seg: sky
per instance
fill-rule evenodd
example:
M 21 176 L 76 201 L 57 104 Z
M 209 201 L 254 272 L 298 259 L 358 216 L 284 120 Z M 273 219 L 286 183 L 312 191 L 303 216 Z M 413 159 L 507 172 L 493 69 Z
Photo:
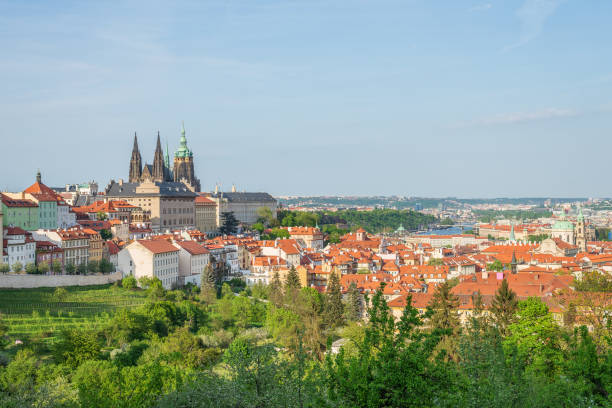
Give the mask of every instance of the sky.
M 605 0 L 519 0 L 515 1 L 427 0 L 322 0 L 78 1 L 0 1 L 0 190 L 19 191 L 32 184 L 39 168 L 47 185 L 55 186 L 96 180 L 102 188 L 112 179 L 127 178 L 134 132 L 137 132 L 143 161 L 152 163 L 157 131 L 173 153 L 178 145 L 182 120 L 204 192 L 213 190 L 216 182 L 227 192 L 234 183 L 239 191 L 266 191 L 276 195 L 377 195 L 483 197 L 597 197 L 610 196 L 610 167 L 612 148 L 612 55 L 610 51 L 612 2 Z

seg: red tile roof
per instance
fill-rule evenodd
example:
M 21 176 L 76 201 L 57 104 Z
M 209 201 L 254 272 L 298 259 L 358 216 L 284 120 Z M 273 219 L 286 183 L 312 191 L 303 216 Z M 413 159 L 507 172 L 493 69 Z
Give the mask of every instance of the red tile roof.
M 208 249 L 203 246 L 200 244 L 194 241 L 179 241 L 175 243 L 188 252 L 192 255 L 202 255 L 207 254 L 209 253 Z
M 167 253 L 172 252 L 177 252 L 180 250 L 169 242 L 163 239 L 156 239 L 154 240 L 138 240 L 137 242 L 151 252 L 155 254 Z

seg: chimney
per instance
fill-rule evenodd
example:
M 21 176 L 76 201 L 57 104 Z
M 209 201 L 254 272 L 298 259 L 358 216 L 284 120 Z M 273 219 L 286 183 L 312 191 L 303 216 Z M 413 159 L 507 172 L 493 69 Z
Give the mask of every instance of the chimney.
M 121 177 L 118 182 L 118 183 L 121 187 L 123 184 L 123 180 Z

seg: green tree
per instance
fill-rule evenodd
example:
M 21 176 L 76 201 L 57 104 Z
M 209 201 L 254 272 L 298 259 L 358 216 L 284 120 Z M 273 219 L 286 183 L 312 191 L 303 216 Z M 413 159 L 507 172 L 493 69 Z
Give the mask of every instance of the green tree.
M 277 306 L 281 305 L 283 301 L 283 288 L 280 279 L 278 271 L 275 271 L 273 277 L 272 281 L 269 286 L 269 297 L 273 304 Z
M 355 283 L 356 282 L 351 282 L 348 289 L 345 316 L 348 321 L 357 321 L 361 320 L 363 312 L 363 300 L 361 295 Z
M 459 319 L 457 310 L 459 305 L 459 300 L 451 291 L 450 285 L 446 281 L 439 285 L 433 295 L 429 305 L 433 311 L 431 318 L 431 323 L 434 328 L 453 331 L 459 327 Z
M 251 229 L 260 233 L 261 235 L 265 229 L 265 225 L 260 222 L 256 222 L 258 223 L 254 223 L 251 227 Z
M 74 275 L 76 270 L 76 269 L 75 265 L 71 262 L 70 262 L 66 264 L 65 269 L 66 273 L 70 275 Z
M 185 383 L 189 377 L 189 372 L 183 369 L 161 364 L 156 361 L 137 366 L 119 367 L 108 361 L 87 361 L 76 370 L 73 381 L 77 388 L 81 406 L 91 408 L 149 408 L 161 395 L 174 391 Z
M 14 273 L 18 273 L 22 271 L 23 269 L 23 264 L 20 262 L 15 262 L 12 267 L 12 269 Z
M 526 363 L 528 369 L 552 377 L 560 368 L 563 361 L 563 354 L 561 350 L 561 334 L 559 328 L 554 322 L 552 316 L 548 311 L 548 307 L 539 298 L 532 297 L 518 303 L 517 320 L 508 326 L 508 335 L 504 341 L 504 346 L 509 356 L 515 354 L 518 358 Z
M 434 406 L 436 401 L 442 399 L 450 392 L 454 373 L 452 366 L 434 357 L 434 350 L 440 339 L 438 332 L 427 332 L 419 329 L 423 324 L 416 309 L 412 307 L 410 297 L 400 320 L 396 323 L 382 295 L 382 291 L 378 290 L 372 299 L 372 306 L 368 311 L 370 322 L 366 328 L 363 341 L 358 341 L 356 355 L 348 355 L 342 348 L 337 356 L 328 355 L 326 362 L 326 369 L 329 399 L 338 407 L 415 407 Z
M 94 260 L 90 260 L 87 265 L 87 272 L 91 274 L 93 274 L 99 271 L 99 264 L 98 262 Z
M 18 350 L 14 358 L 4 370 L 0 371 L 0 390 L 7 393 L 19 396 L 32 392 L 36 384 L 36 380 L 38 372 L 38 360 L 32 350 L 28 349 Z
M 113 235 L 112 232 L 106 229 L 102 229 L 101 231 L 100 229 L 100 234 L 101 238 L 105 241 L 112 239 Z
M 96 360 L 99 354 L 100 346 L 97 339 L 97 334 L 93 332 L 88 332 L 84 330 L 78 330 L 63 330 L 60 335 L 60 339 L 54 348 L 54 356 L 59 363 L 63 363 L 75 368 L 87 360 Z
M 87 271 L 87 265 L 83 262 L 76 266 L 76 273 L 79 275 L 85 275 Z
M 59 287 L 54 290 L 53 297 L 54 301 L 59 302 L 64 302 L 68 296 L 68 293 L 66 289 L 62 287 Z
M 507 280 L 503 279 L 501 284 L 496 293 L 490 307 L 490 313 L 491 311 L 493 321 L 498 328 L 503 337 L 508 334 L 508 326 L 514 322 L 516 312 L 518 303 L 515 292 L 510 289 Z
M 500 260 L 495 260 L 494 262 L 487 265 L 487 270 L 500 272 L 503 271 L 503 265 Z
M 31 263 L 26 264 L 25 270 L 27 274 L 37 274 L 38 272 L 38 270 L 35 264 L 33 262 Z
M 484 308 L 485 307 L 482 295 L 480 289 L 477 292 L 472 295 L 472 299 L 473 309 L 474 313 L 473 316 L 478 319 L 481 319 L 485 317 L 483 314 Z
M 286 278 L 285 285 L 285 290 L 299 289 L 301 286 L 299 277 L 297 271 L 294 266 L 291 266 Z
M 6 274 L 7 273 L 10 271 L 10 266 L 8 264 L 4 263 L 0 263 L 0 273 Z
M 96 215 L 97 220 L 100 221 L 104 221 L 108 218 L 106 213 L 102 211 L 98 211 Z
M 49 272 L 50 268 L 49 264 L 47 261 L 43 261 L 39 263 L 38 268 L 39 273 L 43 274 L 47 274 Z
M 261 207 L 257 209 L 258 221 L 258 222 L 264 224 L 262 225 L 268 226 L 272 225 L 272 224 L 275 219 L 274 215 L 269 207 Z
M 221 224 L 219 230 L 222 235 L 231 235 L 235 233 L 237 229 L 239 223 L 235 216 L 233 212 L 229 211 L 225 211 L 227 212 L 222 212 L 221 217 Z
M 201 277 L 200 300 L 205 303 L 208 304 L 214 303 L 216 300 L 216 293 L 217 293 L 215 285 L 216 280 L 214 271 L 210 262 L 202 269 Z
M 597 351 L 597 346 L 585 325 L 579 328 L 575 329 L 573 334 L 570 339 L 568 346 L 568 355 L 563 362 L 563 375 L 569 376 L 572 381 L 580 386 L 580 392 L 587 400 L 592 396 L 599 405 L 604 406 L 612 404 L 612 350 L 608 349 L 606 353 L 599 354 Z
M 114 271 L 114 265 L 108 260 L 104 258 L 99 261 L 98 269 L 100 273 L 110 273 Z
M 430 258 L 428 262 L 428 265 L 433 266 L 440 266 L 444 264 L 444 263 L 443 259 L 439 258 Z
M 122 286 L 123 288 L 132 290 L 137 288 L 137 281 L 135 277 L 131 275 L 129 275 L 122 279 Z
M 342 296 L 339 278 L 335 271 L 332 271 L 328 281 L 326 294 L 325 297 L 325 317 L 326 323 L 332 327 L 337 327 L 343 324 L 344 309 L 344 305 L 342 302 Z
M 51 267 L 54 273 L 57 274 L 61 273 L 62 269 L 62 265 L 60 261 L 58 260 L 53 260 Z
M 574 285 L 576 290 L 584 292 L 612 292 L 612 277 L 609 273 L 603 272 L 596 270 L 588 272 L 583 272 L 582 279 L 575 281 Z

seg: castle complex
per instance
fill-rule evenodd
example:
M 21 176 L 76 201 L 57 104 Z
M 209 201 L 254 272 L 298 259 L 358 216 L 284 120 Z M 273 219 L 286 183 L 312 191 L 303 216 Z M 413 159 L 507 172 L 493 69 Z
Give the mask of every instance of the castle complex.
M 165 157 L 162 150 L 159 131 L 157 137 L 157 143 L 152 166 L 149 164 L 142 165 L 142 159 L 139 151 L 137 137 L 135 133 L 134 137 L 134 144 L 129 169 L 129 183 L 139 183 L 147 181 L 154 182 L 181 182 L 187 185 L 193 191 L 200 191 L 200 181 L 195 177 L 193 157 L 193 153 L 188 147 L 183 123 L 181 130 L 180 146 L 175 153 L 173 169 L 170 168 L 170 161 L 167 147 Z

